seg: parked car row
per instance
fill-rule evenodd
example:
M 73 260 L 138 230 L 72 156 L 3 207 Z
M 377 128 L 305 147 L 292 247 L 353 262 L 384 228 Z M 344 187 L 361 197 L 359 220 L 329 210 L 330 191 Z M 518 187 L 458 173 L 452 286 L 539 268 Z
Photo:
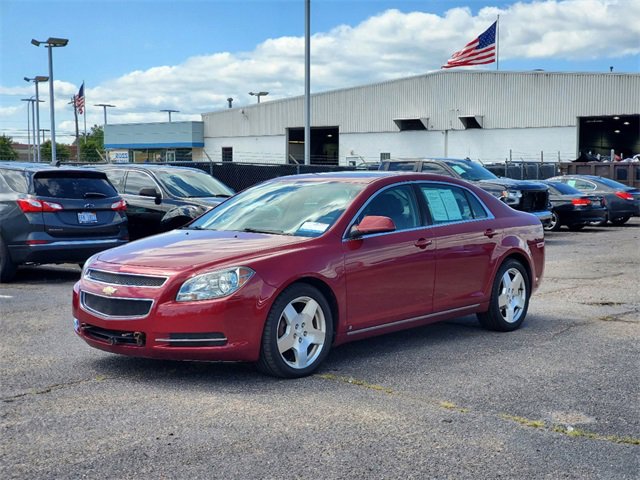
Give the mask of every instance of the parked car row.
M 410 170 L 403 175 L 369 171 L 305 175 L 277 178 L 236 194 L 204 172 L 183 168 L 143 165 L 109 165 L 96 168 L 54 167 L 40 164 L 0 163 L 0 281 L 9 281 L 19 263 L 84 262 L 81 278 L 73 290 L 74 331 L 89 345 L 110 352 L 150 358 L 251 361 L 268 374 L 288 378 L 304 376 L 315 371 L 334 345 L 475 312 L 482 326 L 503 332 L 517 329 L 525 319 L 530 297 L 542 279 L 544 267 L 544 229 L 556 230 L 563 224 L 576 231 L 588 223 L 611 221 L 619 224 L 640 213 L 640 192 L 596 177 L 563 177 L 540 183 L 486 177 L 481 167 L 464 160 L 407 160 L 386 163 L 386 170 Z M 130 243 L 126 224 L 144 239 Z M 600 182 L 612 191 L 599 191 Z M 589 192 L 576 190 L 586 184 Z M 439 174 L 417 173 L 432 170 Z

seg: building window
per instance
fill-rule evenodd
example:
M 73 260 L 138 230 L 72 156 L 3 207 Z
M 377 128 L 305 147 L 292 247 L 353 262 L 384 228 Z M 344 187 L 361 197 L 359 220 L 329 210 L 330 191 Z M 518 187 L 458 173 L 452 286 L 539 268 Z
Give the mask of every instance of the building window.
M 233 160 L 233 148 L 231 147 L 222 147 L 222 161 L 225 162 L 232 162 Z
M 380 155 L 380 161 L 390 160 L 391 156 L 392 155 L 388 152 L 381 152 Z

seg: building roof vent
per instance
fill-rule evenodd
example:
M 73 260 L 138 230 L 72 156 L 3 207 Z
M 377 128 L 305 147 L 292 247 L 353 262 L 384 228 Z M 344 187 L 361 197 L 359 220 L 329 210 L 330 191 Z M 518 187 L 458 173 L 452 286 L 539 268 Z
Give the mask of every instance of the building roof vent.
M 483 115 L 462 115 L 458 117 L 462 124 L 465 129 L 479 129 L 483 128 Z
M 422 117 L 420 118 L 407 118 L 395 119 L 393 120 L 396 125 L 400 131 L 417 130 L 428 130 L 428 118 Z

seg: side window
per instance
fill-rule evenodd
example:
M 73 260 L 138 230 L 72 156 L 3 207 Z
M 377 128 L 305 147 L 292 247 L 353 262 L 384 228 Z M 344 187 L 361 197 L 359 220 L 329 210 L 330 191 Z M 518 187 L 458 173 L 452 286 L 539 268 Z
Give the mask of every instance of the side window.
M 476 196 L 466 190 L 465 195 L 470 206 L 474 219 L 483 219 L 488 218 L 488 214 L 486 210 L 480 202 L 476 197 Z
M 160 192 L 160 190 L 151 177 L 145 173 L 132 171 L 129 171 L 127 176 L 126 183 L 124 191 L 125 194 L 139 195 L 140 190 L 144 188 L 153 188 Z
M 125 170 L 106 170 L 105 172 L 109 180 L 113 185 L 119 193 L 122 193 L 124 188 L 124 180 Z
M 434 224 L 441 224 L 472 220 L 479 218 L 487 218 L 487 213 L 477 199 L 470 194 L 468 198 L 463 189 L 451 185 L 425 184 L 420 187 L 428 208 L 429 213 Z M 476 206 L 471 202 L 476 201 Z
M 3 171 L 2 175 L 7 184 L 9 188 L 15 192 L 20 193 L 28 193 L 29 185 L 27 176 L 22 172 L 15 170 L 8 169 Z
M 449 172 L 445 169 L 439 165 L 432 163 L 422 163 L 421 171 L 425 173 L 436 174 L 448 176 L 451 176 Z
M 356 223 L 359 223 L 366 215 L 385 216 L 391 218 L 396 226 L 396 230 L 404 230 L 419 227 L 421 224 L 419 210 L 411 186 L 407 185 L 403 185 L 387 189 L 375 195 L 368 204 L 358 218 Z
M 585 191 L 596 190 L 596 185 L 590 182 L 578 179 L 568 179 L 566 182 L 568 185 L 582 191 Z

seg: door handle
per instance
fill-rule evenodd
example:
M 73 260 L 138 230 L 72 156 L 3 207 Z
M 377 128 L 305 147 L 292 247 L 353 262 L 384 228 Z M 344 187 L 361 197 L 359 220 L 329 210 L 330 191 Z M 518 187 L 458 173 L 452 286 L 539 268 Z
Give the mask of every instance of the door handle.
M 429 239 L 421 238 L 419 239 L 418 239 L 414 245 L 417 247 L 421 249 L 425 249 L 426 248 L 433 243 L 433 241 Z
M 485 229 L 484 235 L 488 237 L 488 238 L 492 238 L 498 233 L 492 229 L 487 229 L 486 231 Z

